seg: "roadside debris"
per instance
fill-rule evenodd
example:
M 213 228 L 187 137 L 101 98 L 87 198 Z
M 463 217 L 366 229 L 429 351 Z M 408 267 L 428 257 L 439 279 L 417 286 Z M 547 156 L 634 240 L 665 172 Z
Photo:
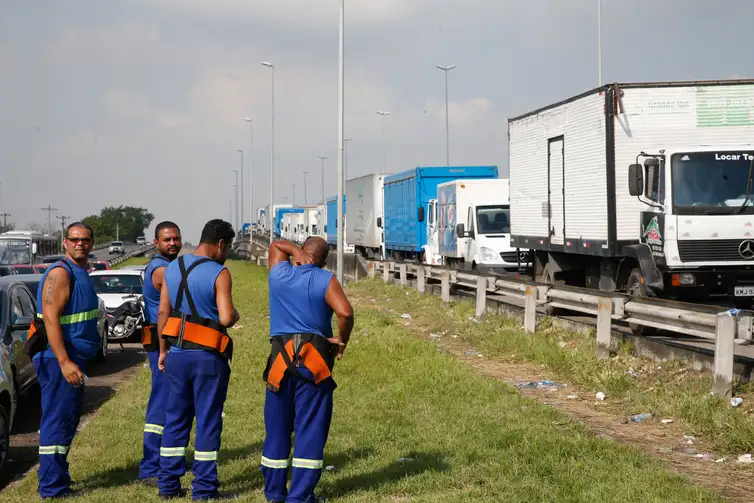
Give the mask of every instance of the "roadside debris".
M 741 463 L 749 464 L 754 463 L 754 459 L 752 459 L 752 454 L 748 453 L 738 457 L 738 462 Z
M 596 395 L 596 399 L 599 401 L 604 401 L 606 397 L 605 393 L 603 392 L 598 392 Z
M 637 414 L 632 416 L 628 419 L 632 422 L 643 422 L 653 417 L 651 413 L 640 413 L 642 414 Z
M 737 407 L 742 404 L 743 400 L 743 399 L 739 397 L 735 397 L 730 399 L 730 403 L 732 407 Z
M 549 391 L 556 391 L 560 388 L 566 385 L 547 380 L 542 381 L 532 381 L 517 383 L 515 386 L 519 389 L 541 389 Z

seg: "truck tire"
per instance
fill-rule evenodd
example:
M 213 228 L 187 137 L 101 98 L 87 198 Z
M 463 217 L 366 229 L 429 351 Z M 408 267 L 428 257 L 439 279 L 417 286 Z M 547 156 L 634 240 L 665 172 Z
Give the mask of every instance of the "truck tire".
M 626 282 L 626 292 L 628 295 L 640 297 L 647 297 L 646 287 L 645 287 L 642 273 L 640 268 L 635 267 L 630 272 Z M 646 336 L 653 335 L 657 330 L 653 327 L 651 327 L 635 324 L 628 323 L 633 334 L 637 336 Z
M 541 279 L 542 282 L 553 286 L 564 285 L 566 284 L 565 280 L 558 278 L 556 280 L 555 274 L 552 268 L 551 262 L 548 261 L 543 268 Z M 547 316 L 557 316 L 565 313 L 565 309 L 553 307 L 549 305 L 545 305 L 545 312 Z

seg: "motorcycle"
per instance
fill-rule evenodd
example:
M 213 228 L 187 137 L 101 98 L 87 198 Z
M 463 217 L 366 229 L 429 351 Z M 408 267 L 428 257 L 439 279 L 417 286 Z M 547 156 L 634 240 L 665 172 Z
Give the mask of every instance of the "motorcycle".
M 108 340 L 124 340 L 129 338 L 139 329 L 143 326 L 145 321 L 143 301 L 138 295 L 130 295 L 133 299 L 125 302 L 113 310 L 107 313 L 108 335 Z

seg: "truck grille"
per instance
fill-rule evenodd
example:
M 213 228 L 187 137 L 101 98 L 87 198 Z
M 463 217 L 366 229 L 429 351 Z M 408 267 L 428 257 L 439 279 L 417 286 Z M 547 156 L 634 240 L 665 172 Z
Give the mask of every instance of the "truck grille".
M 744 240 L 734 239 L 729 239 L 725 240 L 678 240 L 678 247 L 680 260 L 684 262 L 723 261 L 733 261 L 752 260 L 754 257 L 742 256 L 739 252 L 739 248 Z M 754 255 L 754 241 L 750 242 L 752 253 Z
M 503 260 L 508 263 L 517 263 L 519 260 L 520 255 L 520 261 L 524 263 L 527 262 L 528 257 L 526 252 L 522 251 L 521 250 L 520 254 L 514 251 L 507 252 L 501 252 L 500 255 Z

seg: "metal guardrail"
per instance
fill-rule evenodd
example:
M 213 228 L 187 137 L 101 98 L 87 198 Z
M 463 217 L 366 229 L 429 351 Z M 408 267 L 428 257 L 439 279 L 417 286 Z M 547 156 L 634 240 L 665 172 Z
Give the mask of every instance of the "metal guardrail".
M 381 273 L 385 282 L 393 281 L 397 273 L 400 286 L 408 286 L 408 277 L 415 278 L 417 291 L 425 294 L 428 281 L 440 282 L 442 301 L 451 301 L 451 288 L 474 291 L 476 295 L 476 316 L 481 317 L 487 309 L 487 295 L 497 295 L 496 301 L 524 307 L 524 330 L 529 334 L 536 330 L 538 307 L 558 308 L 596 316 L 597 358 L 609 357 L 614 322 L 623 322 L 697 337 L 715 342 L 713 392 L 723 396 L 733 395 L 734 351 L 736 344 L 751 344 L 754 338 L 754 312 L 727 309 L 723 307 L 633 296 L 578 287 L 556 286 L 519 279 L 461 271 L 435 266 L 385 261 L 362 260 L 371 279 Z M 238 242 L 236 250 L 243 258 L 253 260 L 259 265 L 266 265 L 266 258 L 253 253 L 253 247 L 265 250 L 267 243 L 253 239 Z
M 133 257 L 142 256 L 150 251 L 155 248 L 155 244 L 145 244 L 123 255 L 121 255 L 113 259 L 107 261 L 108 265 L 112 267 L 121 263 Z

